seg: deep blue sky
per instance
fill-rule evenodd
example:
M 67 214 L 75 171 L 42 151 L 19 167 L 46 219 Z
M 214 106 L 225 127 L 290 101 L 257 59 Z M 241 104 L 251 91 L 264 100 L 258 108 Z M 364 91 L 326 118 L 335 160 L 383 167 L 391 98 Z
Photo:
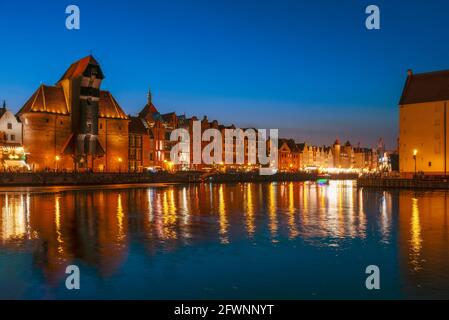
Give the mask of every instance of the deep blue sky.
M 136 114 L 145 103 L 147 87 L 151 86 L 155 103 L 162 113 L 172 111 L 189 115 L 207 115 L 224 123 L 265 128 L 280 128 L 283 136 L 293 136 L 299 141 L 331 144 L 336 137 L 372 147 L 380 136 L 384 137 L 389 147 L 394 147 L 397 135 L 398 109 L 397 105 L 408 68 L 421 72 L 449 68 L 449 25 L 447 19 L 449 8 L 447 1 L 365 1 L 361 0 L 319 1 L 202 0 L 180 1 L 80 1 L 0 1 L 0 99 L 6 99 L 12 110 L 17 111 L 41 83 L 54 84 L 72 62 L 92 52 L 102 66 L 106 77 L 102 87 L 111 91 L 127 113 Z M 378 4 L 381 10 L 381 31 L 368 31 L 365 27 L 365 7 L 370 4 Z M 65 7 L 70 4 L 78 4 L 81 10 L 81 31 L 70 31 L 65 28 Z

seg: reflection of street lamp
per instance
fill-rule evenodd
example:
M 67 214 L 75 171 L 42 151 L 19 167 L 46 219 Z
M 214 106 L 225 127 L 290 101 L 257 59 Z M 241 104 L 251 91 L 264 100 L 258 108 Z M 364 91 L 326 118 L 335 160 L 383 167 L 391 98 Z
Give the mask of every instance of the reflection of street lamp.
M 123 161 L 121 157 L 118 158 L 119 166 L 119 173 L 121 173 L 121 167 L 122 161 Z
M 414 167 L 415 165 L 414 169 L 415 173 L 416 176 L 417 171 L 417 167 L 416 158 L 418 151 L 419 150 L 415 149 L 413 151 Z
M 60 156 L 58 155 L 55 156 L 56 167 L 56 171 L 58 171 L 59 170 L 59 166 Z

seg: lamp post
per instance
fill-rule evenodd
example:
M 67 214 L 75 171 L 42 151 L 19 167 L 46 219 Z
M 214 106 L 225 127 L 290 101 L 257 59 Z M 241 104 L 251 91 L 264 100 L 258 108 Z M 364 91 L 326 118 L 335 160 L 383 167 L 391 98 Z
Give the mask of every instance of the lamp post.
M 119 166 L 119 173 L 121 173 L 121 167 L 122 161 L 123 161 L 121 157 L 118 158 Z
M 413 151 L 414 167 L 415 176 L 417 173 L 417 161 L 416 163 L 417 157 L 416 158 L 418 151 L 417 149 L 414 149 Z
M 56 168 L 56 172 L 58 172 L 59 168 L 59 166 L 60 156 L 58 155 L 55 156 Z

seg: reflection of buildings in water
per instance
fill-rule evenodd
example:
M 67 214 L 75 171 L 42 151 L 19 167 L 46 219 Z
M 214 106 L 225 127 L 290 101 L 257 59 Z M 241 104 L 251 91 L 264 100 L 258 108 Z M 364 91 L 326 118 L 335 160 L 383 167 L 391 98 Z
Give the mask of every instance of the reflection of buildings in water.
M 340 181 L 330 181 L 329 185 L 321 186 L 314 183 L 306 183 L 294 186 L 299 188 L 300 200 L 301 231 L 301 235 L 306 239 L 329 238 L 339 239 L 349 237 L 353 238 L 358 237 L 362 238 L 366 237 L 366 217 L 363 208 L 363 195 L 354 186 L 352 182 Z
M 398 234 L 400 273 L 411 297 L 420 297 L 420 291 L 434 290 L 435 297 L 446 297 L 449 289 L 449 279 L 446 275 L 449 268 L 449 253 L 448 192 L 420 192 L 400 191 L 399 197 Z
M 0 196 L 0 205 L 2 209 L 1 221 L 0 238 L 3 242 L 16 239 L 28 239 L 31 237 L 29 223 L 29 194 L 6 194 Z
M 127 252 L 126 236 L 127 232 L 126 207 L 126 196 L 119 193 L 99 191 L 100 192 L 74 192 L 50 195 L 46 194 L 39 194 L 30 196 L 31 218 L 31 228 L 37 235 L 33 252 L 34 263 L 41 269 L 46 279 L 51 285 L 55 285 L 65 277 L 65 269 L 68 264 L 75 263 L 78 258 L 85 263 L 95 267 L 101 275 L 108 276 L 117 270 Z
M 317 245 L 329 245 L 328 239 L 337 239 L 352 237 L 365 238 L 367 230 L 378 231 L 382 240 L 389 244 L 392 237 L 392 212 L 399 211 L 395 199 L 399 196 L 400 210 L 398 227 L 402 253 L 406 251 L 406 267 L 413 270 L 418 265 L 420 274 L 429 270 L 429 264 L 443 272 L 448 265 L 448 247 L 447 202 L 441 194 L 433 196 L 429 194 L 415 195 L 415 203 L 409 193 L 375 192 L 361 189 L 357 190 L 352 185 L 334 182 L 327 186 L 319 186 L 313 183 L 288 183 L 219 185 L 211 184 L 160 188 L 67 192 L 55 194 L 0 196 L 0 203 L 2 207 L 1 226 L 1 240 L 32 237 L 34 245 L 34 262 L 42 271 L 50 283 L 66 276 L 64 266 L 78 260 L 97 269 L 102 276 L 108 276 L 118 269 L 128 253 L 130 241 L 141 241 L 152 255 L 161 250 L 171 251 L 187 243 L 191 245 L 206 242 L 218 242 L 227 243 L 238 237 L 256 238 L 257 233 L 264 233 L 274 242 L 287 238 L 292 239 L 300 237 Z

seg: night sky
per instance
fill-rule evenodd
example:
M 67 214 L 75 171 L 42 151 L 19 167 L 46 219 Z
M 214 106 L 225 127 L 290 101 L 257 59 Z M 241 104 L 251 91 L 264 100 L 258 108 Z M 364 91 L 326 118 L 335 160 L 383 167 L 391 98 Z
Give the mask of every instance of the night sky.
M 101 87 L 112 92 L 127 113 L 136 114 L 145 104 L 147 89 L 151 87 L 156 105 L 161 113 L 175 111 L 180 114 L 203 116 L 244 127 L 279 128 L 282 136 L 317 144 L 332 144 L 336 137 L 370 147 L 375 146 L 379 137 L 383 136 L 389 148 L 395 147 L 398 128 L 398 103 L 408 68 L 417 73 L 449 68 L 449 26 L 447 18 L 449 3 L 445 1 L 365 1 L 361 0 L 321 1 L 260 1 L 238 0 L 144 1 L 140 0 L 114 1 L 0 1 L 0 99 L 5 99 L 12 110 L 17 111 L 41 83 L 54 84 L 72 62 L 92 53 L 102 66 L 106 78 Z M 65 28 L 65 7 L 70 4 L 79 5 L 81 12 L 81 30 L 70 31 Z M 365 8 L 370 4 L 379 5 L 381 12 L 381 30 L 368 31 L 365 27 Z

